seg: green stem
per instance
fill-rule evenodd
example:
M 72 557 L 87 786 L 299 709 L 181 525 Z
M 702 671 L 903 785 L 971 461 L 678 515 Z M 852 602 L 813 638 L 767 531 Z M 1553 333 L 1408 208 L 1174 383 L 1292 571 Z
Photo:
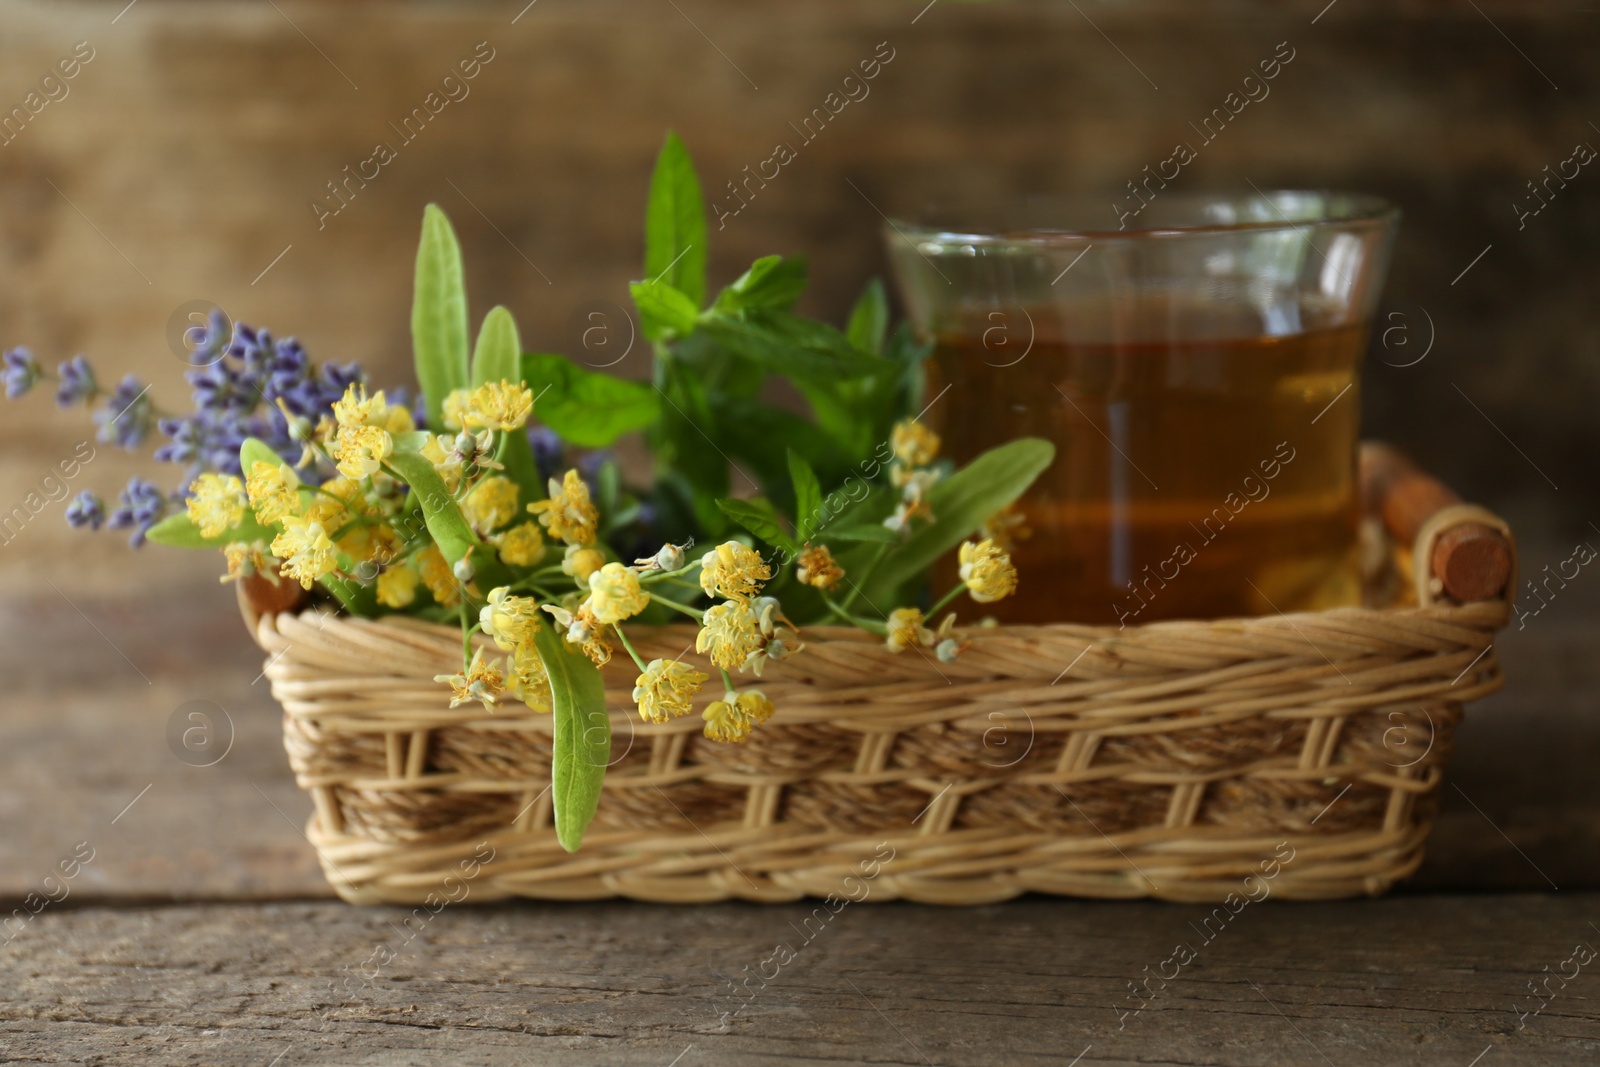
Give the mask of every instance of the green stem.
M 641 671 L 646 670 L 646 664 L 636 651 L 625 634 L 620 624 L 613 624 L 613 628 L 626 651 L 627 651 Z
M 886 624 L 866 618 L 852 615 L 842 606 L 823 594 L 822 599 L 831 612 L 847 624 L 858 627 L 872 633 L 882 636 L 888 634 Z
M 725 685 L 726 694 L 731 696 L 737 693 L 737 687 L 732 677 L 727 669 L 719 667 L 719 671 L 724 681 Z
M 935 615 L 955 599 L 960 594 L 966 591 L 965 583 L 959 583 L 937 601 L 928 611 L 926 617 L 931 621 Z
M 861 574 L 856 576 L 849 594 L 844 600 L 844 608 L 851 606 L 860 593 L 861 587 L 867 584 L 873 571 L 882 561 L 890 546 L 886 543 L 879 542 L 873 557 Z
M 468 620 L 466 598 L 463 594 L 459 607 L 459 618 L 462 631 L 463 649 L 463 671 L 469 669 L 471 660 L 471 637 L 472 631 L 469 627 Z
M 652 600 L 691 616 L 698 621 L 702 619 L 704 614 L 702 610 L 693 608 L 657 594 L 646 590 L 647 594 Z

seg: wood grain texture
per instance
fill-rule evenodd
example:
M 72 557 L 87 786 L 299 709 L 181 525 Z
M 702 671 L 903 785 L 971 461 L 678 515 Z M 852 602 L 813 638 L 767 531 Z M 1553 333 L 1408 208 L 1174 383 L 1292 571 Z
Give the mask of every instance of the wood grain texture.
M 80 39 L 97 50 L 70 90 L 1 150 L 1 342 L 31 344 L 48 362 L 86 351 L 110 378 L 135 371 L 172 407 L 185 397 L 167 329 L 173 312 L 192 300 L 215 300 L 237 317 L 302 337 L 318 357 L 365 360 L 382 382 L 408 379 L 410 266 L 424 202 L 445 205 L 463 237 L 475 316 L 498 301 L 514 309 L 530 346 L 577 352 L 573 317 L 593 299 L 626 304 L 626 283 L 641 273 L 641 214 L 650 162 L 667 126 L 677 127 L 695 154 L 709 194 L 726 191 L 886 40 L 896 58 L 722 230 L 712 224 L 712 278 L 726 282 L 754 256 L 779 251 L 809 255 L 817 283 L 804 308 L 839 320 L 867 277 L 883 271 L 878 214 L 954 187 L 995 199 L 1043 189 L 1117 196 L 1286 40 L 1296 53 L 1265 99 L 1243 111 L 1183 172 L 1187 188 L 1331 184 L 1392 197 L 1406 210 L 1380 326 L 1363 393 L 1368 435 L 1393 439 L 1464 494 L 1510 517 L 1524 536 L 1581 527 L 1578 503 L 1600 487 L 1585 451 L 1600 384 L 1588 355 L 1600 344 L 1584 267 L 1600 233 L 1600 186 L 1585 172 L 1521 227 L 1513 203 L 1580 139 L 1593 139 L 1595 19 L 1575 8 L 1534 11 L 1520 4 L 1340 3 L 1312 23 L 1323 5 L 1131 3 L 1090 8 L 1058 2 L 942 3 L 832 0 L 777 8 L 719 0 L 673 4 L 599 0 L 490 3 L 354 5 L 142 2 L 48 4 L 10 3 L 0 51 L 0 108 L 10 108 Z M 43 397 L 0 421 L 0 502 L 10 505 L 73 438 Z M 496 58 L 409 143 L 391 130 L 485 40 Z M 398 155 L 320 227 L 312 203 L 386 138 Z M 107 457 L 86 478 L 104 491 L 120 483 L 128 468 Z M 643 375 L 643 345 L 612 369 Z
M 291 1067 L 309 1063 L 514 1065 L 925 1064 L 1231 1065 L 1472 1064 L 1591 1065 L 1600 1054 L 1600 1017 L 1592 962 L 1520 1029 L 1518 1012 L 1538 1007 L 1526 984 L 1560 970 L 1578 942 L 1600 942 L 1589 921 L 1600 909 L 1594 893 L 1501 897 L 1421 897 L 1316 905 L 1253 904 L 1204 939 L 1202 907 L 1033 900 L 960 912 L 864 900 L 821 922 L 810 907 L 590 905 L 447 908 L 424 919 L 393 908 L 358 909 L 339 904 L 219 905 L 43 912 L 0 956 L 0 1056 L 13 1063 L 175 1063 Z M 1162 968 L 1179 943 L 1196 954 L 1137 1016 L 1127 986 Z M 782 943 L 795 954 L 737 1000 L 724 979 L 754 976 Z

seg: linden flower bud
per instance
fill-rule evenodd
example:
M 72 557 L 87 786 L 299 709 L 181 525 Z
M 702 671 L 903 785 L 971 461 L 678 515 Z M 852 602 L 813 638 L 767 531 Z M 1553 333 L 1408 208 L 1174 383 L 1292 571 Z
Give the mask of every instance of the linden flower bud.
M 1017 572 L 1008 555 L 991 540 L 986 540 L 976 543 L 964 542 L 959 549 L 959 575 L 973 600 L 982 603 L 997 601 L 1013 593 L 1018 585 Z
M 664 571 L 677 571 L 686 565 L 685 555 L 681 547 L 671 544 L 666 544 L 659 550 L 654 559 L 657 568 Z
M 579 583 L 587 585 L 593 574 L 605 564 L 604 556 L 599 550 L 572 544 L 567 547 L 561 566 L 563 572 L 575 578 Z
M 471 582 L 475 575 L 475 568 L 469 557 L 464 556 L 454 564 L 451 569 L 454 576 L 463 583 Z
M 603 624 L 613 624 L 637 615 L 649 605 L 649 595 L 644 592 L 637 574 L 619 562 L 610 562 L 589 575 L 590 594 L 587 602 L 596 619 Z

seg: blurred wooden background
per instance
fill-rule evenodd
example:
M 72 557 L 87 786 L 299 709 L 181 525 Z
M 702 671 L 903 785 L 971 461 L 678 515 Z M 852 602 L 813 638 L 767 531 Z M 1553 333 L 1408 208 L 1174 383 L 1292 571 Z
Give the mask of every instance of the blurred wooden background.
M 667 126 L 684 134 L 712 195 L 756 164 L 884 41 L 894 59 L 712 242 L 713 276 L 724 281 L 755 255 L 782 250 L 809 255 L 816 283 L 806 310 L 837 318 L 868 276 L 882 272 L 878 211 L 955 183 L 995 198 L 1042 189 L 1117 195 L 1286 41 L 1296 57 L 1181 176 L 1184 188 L 1323 185 L 1378 191 L 1406 211 L 1384 310 L 1390 348 L 1375 341 L 1364 396 L 1368 434 L 1395 439 L 1472 497 L 1508 514 L 1528 541 L 1567 545 L 1588 527 L 1599 478 L 1591 426 L 1600 388 L 1591 250 L 1600 231 L 1600 173 L 1585 169 L 1520 229 L 1515 205 L 1582 140 L 1600 146 L 1594 86 L 1595 9 L 1491 2 L 1218 4 L 886 0 L 767 6 L 712 0 L 348 4 L 113 1 L 4 4 L 0 28 L 0 115 L 12 108 L 81 40 L 95 58 L 0 151 L 0 344 L 28 344 L 49 364 L 84 351 L 109 379 L 131 370 L 170 408 L 187 402 L 170 322 L 192 301 L 216 301 L 236 318 L 302 337 L 316 358 L 364 360 L 382 381 L 408 380 L 410 264 L 423 203 L 440 202 L 465 241 L 475 318 L 496 301 L 513 307 L 531 346 L 573 350 L 576 318 L 595 300 L 626 304 L 626 282 L 639 273 L 641 212 L 650 162 Z M 25 563 L 74 563 L 85 577 L 160 578 L 194 562 L 147 551 L 133 568 L 117 538 L 63 537 L 58 505 L 0 551 L 0 587 L 36 584 Z M 18 499 L 84 435 L 42 395 L 0 409 L 0 503 Z M 393 129 L 473 53 L 493 56 L 409 144 Z M 382 140 L 399 154 L 320 227 L 314 204 Z M 134 467 L 105 448 L 77 482 L 112 493 Z M 647 357 L 640 345 L 615 370 L 639 374 Z

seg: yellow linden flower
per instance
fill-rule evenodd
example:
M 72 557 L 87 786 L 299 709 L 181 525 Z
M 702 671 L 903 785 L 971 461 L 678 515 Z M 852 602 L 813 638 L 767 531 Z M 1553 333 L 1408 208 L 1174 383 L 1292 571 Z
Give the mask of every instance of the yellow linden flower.
M 834 559 L 829 548 L 825 545 L 807 545 L 797 556 L 797 577 L 802 583 L 824 590 L 832 589 L 846 574 Z
M 470 404 L 471 391 L 465 388 L 458 388 L 450 392 L 441 403 L 441 418 L 445 427 L 452 430 L 463 430 L 463 416 Z
M 492 714 L 501 695 L 505 690 L 505 679 L 503 673 L 494 663 L 483 660 L 483 648 L 478 648 L 465 672 L 453 675 L 435 675 L 434 681 L 448 683 L 452 691 L 451 709 L 477 699 Z
M 567 547 L 561 566 L 563 572 L 576 578 L 580 584 L 587 585 L 592 575 L 605 564 L 604 556 L 599 550 L 574 544 Z
M 519 430 L 525 425 L 533 410 L 534 398 L 531 389 L 522 384 L 502 380 L 481 385 L 471 392 L 458 416 L 462 427 L 466 429 L 488 429 L 506 431 Z
M 610 562 L 589 576 L 590 593 L 587 603 L 597 620 L 603 624 L 613 624 L 637 615 L 649 605 L 649 596 L 643 589 L 637 574 L 619 562 Z
M 363 384 L 351 383 L 342 398 L 333 404 L 333 417 L 340 428 L 351 428 L 371 426 L 382 427 L 386 424 L 389 406 L 381 390 L 369 397 Z
M 916 419 L 906 419 L 896 424 L 891 433 L 891 447 L 895 457 L 905 464 L 916 467 L 924 466 L 932 462 L 937 455 L 940 447 L 940 437 Z
M 422 582 L 428 589 L 437 603 L 445 607 L 455 607 L 460 601 L 460 584 L 455 577 L 450 565 L 436 544 L 430 544 L 414 557 Z
M 978 543 L 964 542 L 959 549 L 959 575 L 973 600 L 982 603 L 997 601 L 1013 593 L 1017 589 L 1018 575 L 1010 557 L 990 539 Z
M 386 607 L 398 610 L 409 606 L 414 602 L 420 578 L 418 571 L 411 564 L 403 563 L 388 568 L 378 575 L 376 582 L 376 596 L 379 603 Z
M 659 724 L 689 713 L 692 709 L 692 700 L 709 676 L 678 660 L 655 659 L 639 674 L 632 694 L 643 720 Z
M 461 502 L 462 512 L 472 526 L 481 532 L 487 533 L 510 522 L 517 515 L 518 489 L 512 479 L 499 475 L 492 475 L 481 479 L 465 496 Z
M 218 580 L 224 584 L 259 573 L 272 574 L 276 561 L 269 555 L 263 542 L 234 542 L 227 545 L 223 549 L 227 565 L 227 573 Z
M 459 486 L 463 471 L 463 457 L 445 446 L 449 439 L 441 435 L 430 435 L 428 440 L 419 453 L 428 459 L 444 482 L 448 491 L 454 493 Z
M 757 725 L 763 724 L 770 719 L 776 711 L 772 703 L 760 690 L 747 690 L 739 694 L 736 703 L 737 708 Z
M 544 555 L 545 545 L 542 530 L 538 524 L 532 521 L 520 523 L 494 538 L 494 542 L 503 561 L 514 566 L 531 567 L 537 564 Z
M 393 452 L 393 439 L 387 431 L 375 426 L 341 426 L 334 444 L 333 453 L 339 472 L 348 478 L 357 479 L 371 476 L 379 471 L 383 462 Z
M 705 722 L 704 733 L 708 739 L 721 742 L 743 742 L 757 724 L 765 722 L 775 712 L 771 702 L 758 691 L 747 691 L 740 694 L 726 693 L 726 697 L 733 698 L 714 702 L 701 714 Z
M 709 654 L 711 661 L 720 668 L 734 670 L 741 668 L 748 657 L 760 647 L 762 642 L 757 618 L 744 603 L 729 601 L 707 609 L 702 619 L 702 627 L 696 638 L 696 652 Z
M 887 621 L 886 643 L 891 651 L 898 653 L 914 645 L 926 645 L 933 641 L 934 635 L 924 624 L 924 615 L 920 609 L 909 607 L 892 610 Z
M 236 526 L 242 521 L 248 502 L 241 480 L 235 476 L 206 473 L 201 475 L 192 483 L 187 504 L 188 516 L 204 537 L 215 537 Z
M 726 743 L 743 742 L 749 735 L 755 724 L 747 717 L 740 713 L 735 702 L 728 700 L 719 700 L 708 705 L 702 713 L 704 736 L 711 740 Z
M 704 555 L 701 560 L 700 585 L 709 597 L 720 596 L 743 603 L 760 590 L 760 583 L 771 577 L 771 571 L 758 552 L 736 541 L 728 541 Z
M 604 667 L 610 660 L 613 653 L 612 647 L 603 637 L 602 625 L 588 606 L 584 605 L 579 608 L 575 617 L 575 627 L 588 635 L 580 644 L 581 650 L 597 667 Z
M 984 538 L 994 542 L 999 548 L 1008 553 L 1014 549 L 1016 543 L 1031 538 L 1032 530 L 1028 527 L 1026 517 L 1014 502 L 1007 505 L 984 522 L 981 532 Z
M 286 516 L 283 520 L 283 531 L 276 536 L 271 547 L 273 554 L 283 561 L 281 573 L 298 580 L 304 589 L 310 589 L 315 580 L 334 571 L 337 565 L 337 555 L 335 547 L 321 523 L 297 516 Z
M 553 711 L 553 697 L 547 673 L 541 658 L 531 645 L 517 648 L 512 658 L 513 673 L 508 679 L 508 691 L 532 710 L 539 713 L 548 714 Z
M 539 631 L 538 604 L 534 598 L 512 596 L 508 587 L 501 586 L 491 590 L 479 617 L 481 630 L 503 651 L 512 651 L 531 646 L 534 634 Z
M 549 480 L 550 499 L 529 504 L 528 511 L 535 514 L 553 537 L 567 543 L 586 546 L 594 543 L 599 514 L 591 501 L 588 488 L 576 469 L 569 469 L 560 483 L 553 478 Z
M 277 523 L 285 516 L 299 511 L 299 478 L 287 464 L 258 461 L 252 464 L 246 484 L 249 501 L 260 523 L 269 525 Z

